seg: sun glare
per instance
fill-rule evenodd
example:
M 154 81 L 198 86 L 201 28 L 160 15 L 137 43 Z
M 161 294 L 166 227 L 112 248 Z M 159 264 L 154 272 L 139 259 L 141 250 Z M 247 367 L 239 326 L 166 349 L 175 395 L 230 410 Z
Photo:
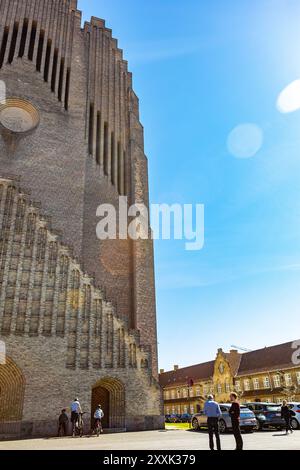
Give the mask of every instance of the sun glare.
M 278 110 L 282 113 L 289 113 L 294 112 L 300 109 L 300 80 L 298 79 L 289 84 L 280 94 L 277 101 L 277 106 Z

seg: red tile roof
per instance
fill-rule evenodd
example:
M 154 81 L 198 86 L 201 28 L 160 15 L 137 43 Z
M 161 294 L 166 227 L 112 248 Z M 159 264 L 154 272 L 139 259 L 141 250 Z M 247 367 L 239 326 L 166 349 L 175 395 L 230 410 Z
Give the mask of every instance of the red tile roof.
M 209 379 L 213 376 L 214 370 L 214 365 L 215 361 L 211 361 L 209 362 L 200 364 L 172 371 L 166 372 L 160 375 L 160 382 L 161 386 L 165 387 L 169 385 L 170 386 L 174 384 L 187 384 L 189 379 L 194 379 L 192 380 L 200 379 L 202 380 Z
M 283 369 L 291 367 L 295 367 L 292 361 L 292 356 L 295 351 L 292 347 L 293 342 L 289 342 L 283 344 L 265 348 L 258 350 L 249 352 L 242 354 L 241 361 L 238 371 L 237 375 L 242 375 L 266 371 L 270 371 Z

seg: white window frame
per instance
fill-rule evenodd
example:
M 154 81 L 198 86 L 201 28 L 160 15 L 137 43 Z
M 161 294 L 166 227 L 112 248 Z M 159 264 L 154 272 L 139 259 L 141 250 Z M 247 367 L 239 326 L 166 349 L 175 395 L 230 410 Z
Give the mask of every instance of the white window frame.
M 292 375 L 291 373 L 286 373 L 285 375 L 284 373 L 284 378 L 285 384 L 287 387 L 290 386 L 294 385 L 293 384 Z
M 269 376 L 265 376 L 263 380 L 264 387 L 265 389 L 269 389 L 271 384 L 270 385 L 270 380 Z
M 281 378 L 279 374 L 275 374 L 277 375 L 273 375 L 273 382 L 274 388 L 280 388 L 281 386 Z
M 259 378 L 253 378 L 253 386 L 254 390 L 259 390 L 260 388 L 260 382 Z
M 249 379 L 245 379 L 244 382 L 244 390 L 246 391 L 250 391 L 251 389 L 250 381 Z

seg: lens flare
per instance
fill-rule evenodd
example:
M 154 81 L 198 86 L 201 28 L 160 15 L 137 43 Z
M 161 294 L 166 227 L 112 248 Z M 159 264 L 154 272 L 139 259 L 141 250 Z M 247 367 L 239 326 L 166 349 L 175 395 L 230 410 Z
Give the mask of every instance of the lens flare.
M 284 114 L 294 112 L 300 109 L 300 80 L 295 80 L 286 87 L 279 95 L 277 102 L 277 108 L 280 112 Z
M 249 158 L 254 156 L 261 148 L 263 144 L 263 132 L 261 128 L 255 124 L 249 123 L 244 123 L 246 124 L 241 124 L 234 128 L 230 133 L 228 137 L 227 143 L 227 147 L 230 154 L 237 158 Z

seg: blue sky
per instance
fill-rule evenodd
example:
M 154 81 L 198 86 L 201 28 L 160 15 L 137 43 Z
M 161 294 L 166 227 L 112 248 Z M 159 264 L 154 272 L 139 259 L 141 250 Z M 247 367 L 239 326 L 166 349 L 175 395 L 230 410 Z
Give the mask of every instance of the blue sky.
M 134 88 L 140 99 L 141 119 L 145 129 L 145 147 L 149 162 L 151 201 L 155 203 L 205 203 L 205 248 L 198 252 L 187 252 L 182 241 L 157 241 L 155 248 L 160 367 L 170 369 L 175 364 L 182 366 L 213 359 L 218 348 L 230 349 L 231 344 L 253 349 L 299 338 L 300 282 L 300 111 L 282 115 L 276 108 L 277 97 L 284 87 L 300 77 L 300 2 L 296 0 L 108 0 L 80 0 L 79 5 L 87 20 L 92 15 L 104 18 L 123 49 L 134 77 Z M 232 129 L 243 123 L 255 123 L 263 133 L 263 145 L 254 157 L 245 159 L 237 158 L 228 152 L 227 139 Z

